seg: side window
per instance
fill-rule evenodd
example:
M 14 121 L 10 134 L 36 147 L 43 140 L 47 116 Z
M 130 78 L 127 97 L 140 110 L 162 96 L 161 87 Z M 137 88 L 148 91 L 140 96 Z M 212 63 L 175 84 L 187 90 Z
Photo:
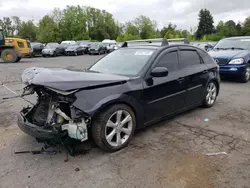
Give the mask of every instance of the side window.
M 179 56 L 180 68 L 184 68 L 192 66 L 201 64 L 201 62 L 200 58 L 198 54 L 195 50 L 180 50 L 179 52 Z
M 214 60 L 213 59 L 210 55 L 203 51 L 199 49 L 197 50 L 200 55 L 202 59 L 205 64 L 214 64 Z
M 172 52 L 168 53 L 162 57 L 156 66 L 159 67 L 166 67 L 169 71 L 169 72 L 173 71 L 178 70 L 178 58 L 177 51 Z
M 24 44 L 21 42 L 17 42 L 18 46 L 18 47 L 23 48 L 24 48 Z

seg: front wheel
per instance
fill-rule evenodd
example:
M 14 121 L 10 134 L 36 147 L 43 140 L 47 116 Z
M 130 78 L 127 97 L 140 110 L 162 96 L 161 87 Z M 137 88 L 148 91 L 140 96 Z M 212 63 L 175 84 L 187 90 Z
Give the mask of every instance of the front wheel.
M 119 150 L 123 148 L 129 143 L 133 136 L 135 130 L 136 124 L 136 119 L 134 113 L 128 106 L 121 104 L 117 104 L 100 113 L 96 120 L 93 122 L 92 129 L 92 135 L 95 142 L 100 148 L 106 151 L 110 152 L 114 152 Z
M 208 82 L 210 83 L 208 84 L 205 92 L 206 92 L 204 99 L 203 104 L 204 107 L 209 108 L 213 106 L 214 106 L 214 105 L 216 101 L 218 92 L 218 88 L 217 84 L 213 81 L 212 82 Z
M 1 57 L 4 62 L 7 63 L 13 63 L 17 62 L 18 58 L 18 56 L 15 50 L 13 49 L 4 49 L 1 53 Z
M 241 79 L 242 83 L 247 83 L 249 81 L 250 77 L 250 65 L 248 65 L 246 69 L 244 74 Z

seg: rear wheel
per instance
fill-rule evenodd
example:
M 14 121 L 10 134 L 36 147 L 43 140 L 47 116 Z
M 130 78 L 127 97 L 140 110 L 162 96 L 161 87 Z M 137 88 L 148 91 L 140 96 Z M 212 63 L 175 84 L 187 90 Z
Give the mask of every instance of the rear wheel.
M 117 151 L 123 148 L 129 143 L 133 136 L 135 130 L 136 124 L 136 119 L 134 113 L 128 106 L 121 104 L 117 104 L 100 113 L 100 114 L 97 118 L 93 123 L 92 128 L 92 135 L 95 142 L 100 148 L 106 151 L 113 152 Z
M 244 74 L 241 79 L 241 80 L 243 83 L 247 83 L 249 81 L 250 77 L 250 64 L 249 64 L 246 69 Z
M 13 49 L 6 49 L 1 52 L 1 56 L 2 60 L 6 63 L 12 63 L 17 62 L 18 56 L 15 50 Z
M 215 103 L 217 98 L 218 89 L 217 85 L 214 81 L 210 81 L 212 82 L 209 82 L 208 86 L 207 84 L 206 93 L 204 99 L 203 106 L 207 108 L 208 108 L 212 107 Z

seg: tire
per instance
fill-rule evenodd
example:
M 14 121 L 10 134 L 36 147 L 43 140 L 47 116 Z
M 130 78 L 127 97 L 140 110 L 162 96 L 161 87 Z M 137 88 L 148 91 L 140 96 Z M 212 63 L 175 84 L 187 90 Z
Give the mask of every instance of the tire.
M 21 56 L 20 58 L 19 56 L 16 62 L 19 62 L 21 60 Z
M 1 54 L 1 59 L 6 63 L 13 63 L 17 62 L 18 56 L 15 50 L 13 49 L 6 49 L 2 51 Z
M 250 77 L 250 64 L 248 64 L 248 65 L 243 76 L 241 78 L 241 82 L 243 83 L 247 83 L 249 81 Z
M 215 103 L 217 98 L 218 92 L 218 87 L 217 83 L 214 82 L 214 81 L 210 81 L 212 82 L 209 82 L 206 88 L 203 102 L 203 106 L 206 108 L 210 108 L 210 107 L 214 106 Z
M 98 55 L 101 55 L 101 52 L 99 50 Z
M 57 56 L 56 52 L 53 52 L 53 57 L 56 57 Z
M 135 130 L 136 124 L 136 120 L 134 112 L 126 105 L 120 104 L 116 104 L 101 112 L 98 116 L 93 122 L 91 130 L 93 139 L 97 146 L 98 146 L 105 151 L 110 152 L 114 152 L 126 147 L 131 140 L 133 136 Z M 128 122 L 122 125 L 122 124 L 116 125 L 118 124 L 115 123 L 124 121 L 126 116 L 128 121 Z M 122 114 L 120 117 L 121 117 L 121 121 L 117 121 L 116 116 L 117 118 L 117 113 Z M 107 126 L 107 122 L 110 120 L 110 121 L 112 123 L 108 124 L 113 126 Z M 107 140 L 109 136 L 110 140 Z

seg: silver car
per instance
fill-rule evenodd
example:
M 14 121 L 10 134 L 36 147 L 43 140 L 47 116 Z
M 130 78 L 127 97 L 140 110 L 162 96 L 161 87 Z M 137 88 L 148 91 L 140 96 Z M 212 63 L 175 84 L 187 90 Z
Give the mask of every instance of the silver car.
M 53 57 L 57 56 L 57 49 L 59 45 L 58 43 L 48 43 L 44 48 L 42 51 L 42 56 L 44 57 L 51 56 L 49 57 L 55 56 Z

